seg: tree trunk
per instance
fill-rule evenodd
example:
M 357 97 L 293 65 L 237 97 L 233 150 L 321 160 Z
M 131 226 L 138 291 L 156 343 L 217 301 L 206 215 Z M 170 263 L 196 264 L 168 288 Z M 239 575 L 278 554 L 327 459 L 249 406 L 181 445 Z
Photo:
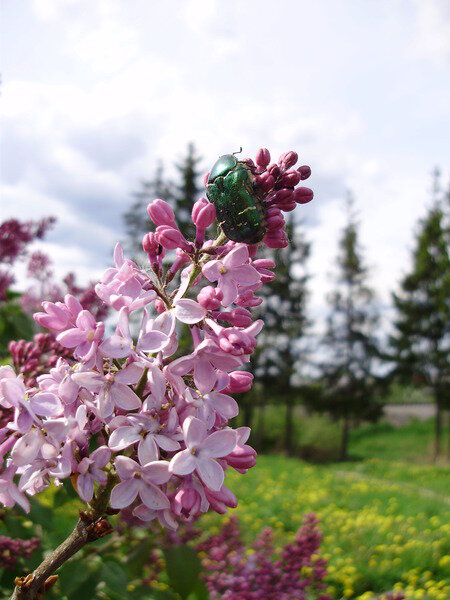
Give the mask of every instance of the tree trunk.
M 347 461 L 348 457 L 349 430 L 350 426 L 349 419 L 348 415 L 345 415 L 342 420 L 341 442 L 340 451 L 340 457 L 341 461 Z
M 440 453 L 441 449 L 442 425 L 442 411 L 439 398 L 436 403 L 435 428 L 434 450 L 433 453 L 433 459 L 435 462 Z
M 253 414 L 253 410 L 254 408 L 252 404 L 252 400 L 249 400 L 243 407 L 243 411 L 244 425 L 250 427 L 252 426 Z
M 293 456 L 293 417 L 294 419 L 293 411 L 294 405 L 291 398 L 288 394 L 286 402 L 286 410 L 285 433 L 285 450 L 288 456 Z
M 260 404 L 258 406 L 258 417 L 256 433 L 255 437 L 255 441 L 258 451 L 262 450 L 264 442 L 265 409 L 266 408 L 265 403 L 265 398 L 261 398 Z

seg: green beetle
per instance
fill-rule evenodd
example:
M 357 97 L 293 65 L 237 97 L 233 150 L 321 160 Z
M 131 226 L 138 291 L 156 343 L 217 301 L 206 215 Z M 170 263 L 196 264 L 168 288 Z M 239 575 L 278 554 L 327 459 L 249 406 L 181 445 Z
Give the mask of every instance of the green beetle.
M 219 157 L 211 171 L 206 186 L 206 193 L 209 200 L 215 205 L 218 222 L 224 233 L 230 240 L 250 244 L 256 244 L 262 240 L 266 232 L 265 208 L 262 196 L 253 185 L 254 176 L 249 166 L 245 162 L 239 161 L 232 153 Z

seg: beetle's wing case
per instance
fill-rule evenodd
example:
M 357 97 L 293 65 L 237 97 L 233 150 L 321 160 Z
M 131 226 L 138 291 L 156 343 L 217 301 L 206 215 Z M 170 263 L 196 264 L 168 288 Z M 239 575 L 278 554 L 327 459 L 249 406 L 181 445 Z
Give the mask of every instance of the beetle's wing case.
M 232 241 L 250 243 L 256 243 L 262 240 L 265 234 L 265 210 L 262 198 L 257 190 L 253 186 L 253 174 L 246 163 L 236 161 L 236 166 L 227 172 L 225 176 L 216 175 L 214 182 L 207 184 L 207 196 L 215 205 L 219 223 L 226 236 Z

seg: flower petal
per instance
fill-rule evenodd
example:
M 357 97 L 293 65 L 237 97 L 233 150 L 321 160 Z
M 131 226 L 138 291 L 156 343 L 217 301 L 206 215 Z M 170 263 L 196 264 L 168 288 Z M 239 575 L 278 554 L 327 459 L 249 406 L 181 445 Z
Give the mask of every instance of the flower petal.
M 162 350 L 165 345 L 169 342 L 169 338 L 163 333 L 159 331 L 150 331 L 150 332 L 143 334 L 139 340 L 137 346 L 137 350 L 153 353 Z
M 117 382 L 115 382 L 111 387 L 111 394 L 114 404 L 124 410 L 130 411 L 141 407 L 141 400 L 135 393 L 132 389 L 125 385 Z
M 140 486 L 139 495 L 142 501 L 148 508 L 156 510 L 161 510 L 166 509 L 170 507 L 170 502 L 166 496 L 159 488 L 152 484 L 145 484 L 142 482 Z
M 99 347 L 103 355 L 112 358 L 123 358 L 129 356 L 132 350 L 132 340 L 122 337 L 118 335 L 112 335 L 101 343 Z
M 169 471 L 177 475 L 186 475 L 193 472 L 196 466 L 196 460 L 189 450 L 185 450 L 176 454 L 171 460 L 169 466 Z
M 200 446 L 205 439 L 207 434 L 207 431 L 205 423 L 199 419 L 191 416 L 188 416 L 185 420 L 183 424 L 183 431 L 186 444 L 187 448 L 191 450 Z
M 142 440 L 138 447 L 138 455 L 139 461 L 141 465 L 145 465 L 153 461 L 157 461 L 159 457 L 158 449 L 153 435 L 149 433 L 144 440 Z
M 182 322 L 186 324 L 194 324 L 200 321 L 205 317 L 207 313 L 206 309 L 202 307 L 199 303 L 191 299 L 181 299 L 176 301 L 174 311 L 177 319 Z
M 146 465 L 143 470 L 143 478 L 147 483 L 151 483 L 159 485 L 166 483 L 170 479 L 172 474 L 169 470 L 169 462 L 162 460 L 157 460 Z
M 141 468 L 139 464 L 130 458 L 123 456 L 118 456 L 114 462 L 115 467 L 118 475 L 121 480 L 128 480 L 132 478 L 135 472 L 140 472 Z
M 213 458 L 223 457 L 231 453 L 236 446 L 237 438 L 236 432 L 231 429 L 226 429 L 217 431 L 208 436 L 201 446 L 200 453 L 200 457 L 207 456 Z
M 112 489 L 110 500 L 110 507 L 117 509 L 121 509 L 126 507 L 130 505 L 135 499 L 138 493 L 139 489 L 139 481 L 135 479 L 121 482 Z
M 128 447 L 137 442 L 141 439 L 139 432 L 135 427 L 129 426 L 123 426 L 119 427 L 112 432 L 108 442 L 109 448 L 115 452 L 122 450 Z
M 197 465 L 196 470 L 206 487 L 214 491 L 220 491 L 224 480 L 224 472 L 221 466 L 212 458 L 197 459 Z
M 94 483 L 92 477 L 88 474 L 86 475 L 79 475 L 77 479 L 77 489 L 80 496 L 82 500 L 86 502 L 90 502 L 93 496 L 94 488 Z

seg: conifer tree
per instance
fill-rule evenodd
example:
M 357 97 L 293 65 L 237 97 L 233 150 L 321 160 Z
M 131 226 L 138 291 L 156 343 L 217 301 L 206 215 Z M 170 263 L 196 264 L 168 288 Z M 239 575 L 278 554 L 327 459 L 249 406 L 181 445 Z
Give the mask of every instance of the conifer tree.
M 163 162 L 159 162 L 154 175 L 152 179 L 142 181 L 139 190 L 132 193 L 134 200 L 123 216 L 126 234 L 125 247 L 127 251 L 135 258 L 144 257 L 142 246 L 142 239 L 145 234 L 154 229 L 153 224 L 148 216 L 144 217 L 148 203 L 157 198 L 165 200 L 171 203 L 174 203 L 173 185 L 165 178 Z
M 185 237 L 190 240 L 194 239 L 195 229 L 191 219 L 191 214 L 192 206 L 199 197 L 201 190 L 201 174 L 199 169 L 199 165 L 201 158 L 197 156 L 195 145 L 192 142 L 188 144 L 187 153 L 181 163 L 176 164 L 176 168 L 178 172 L 178 177 L 174 187 L 174 209 L 180 223 L 179 227 Z
M 142 215 L 146 213 L 147 204 L 156 198 L 164 199 L 171 205 L 175 213 L 181 231 L 188 239 L 192 238 L 195 229 L 191 219 L 191 210 L 200 193 L 200 171 L 198 167 L 200 161 L 193 143 L 189 143 L 185 157 L 176 166 L 176 177 L 173 181 L 165 175 L 163 163 L 159 163 L 152 179 L 142 181 L 139 190 L 133 193 L 134 201 L 123 216 L 125 224 L 126 236 L 125 244 L 127 251 L 136 257 L 144 258 L 141 245 L 144 234 L 155 229 L 149 218 L 143 219 Z
M 381 407 L 377 401 L 377 379 L 375 375 L 375 361 L 379 355 L 374 332 L 378 319 L 375 303 L 374 293 L 367 284 L 368 271 L 364 263 L 358 238 L 358 223 L 353 208 L 353 201 L 350 196 L 347 203 L 347 222 L 343 230 L 339 243 L 339 252 L 337 262 L 338 269 L 335 289 L 328 297 L 330 308 L 324 340 L 324 353 L 326 357 L 322 365 L 323 381 L 323 393 L 316 407 L 330 413 L 333 418 L 341 420 L 342 430 L 341 437 L 340 458 L 345 461 L 348 457 L 349 434 L 352 421 L 363 419 L 374 419 L 380 415 Z
M 394 373 L 403 381 L 429 387 L 433 393 L 436 406 L 434 457 L 440 453 L 443 423 L 442 412 L 450 407 L 450 266 L 449 253 L 450 233 L 448 223 L 448 208 L 444 204 L 450 197 L 449 193 L 445 199 L 439 184 L 439 172 L 435 171 L 432 203 L 425 217 L 420 221 L 413 250 L 411 271 L 402 279 L 399 292 L 392 295 L 397 313 L 395 324 L 395 332 L 390 339 L 396 363 Z

